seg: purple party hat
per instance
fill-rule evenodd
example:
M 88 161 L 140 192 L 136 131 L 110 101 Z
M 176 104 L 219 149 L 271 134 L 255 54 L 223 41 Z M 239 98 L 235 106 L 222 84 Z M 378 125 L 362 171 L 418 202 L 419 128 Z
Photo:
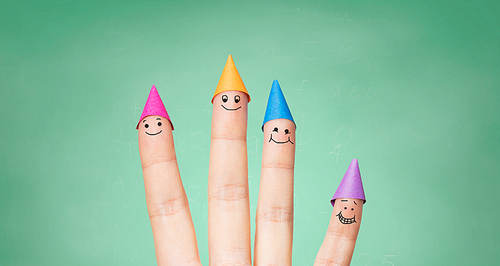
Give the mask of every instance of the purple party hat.
M 351 163 L 340 184 L 331 200 L 332 207 L 336 199 L 341 198 L 349 198 L 360 199 L 366 202 L 364 191 L 363 187 L 360 173 L 357 159 L 353 159 Z

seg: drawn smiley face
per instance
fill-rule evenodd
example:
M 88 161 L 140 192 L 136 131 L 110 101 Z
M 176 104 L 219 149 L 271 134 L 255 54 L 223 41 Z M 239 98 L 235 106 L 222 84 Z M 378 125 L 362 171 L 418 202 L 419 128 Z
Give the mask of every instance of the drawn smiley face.
M 166 119 L 160 116 L 146 116 L 141 122 L 141 123 L 140 127 L 144 127 L 144 131 L 147 135 L 152 136 L 156 136 L 162 133 L 164 128 L 164 123 Z
M 288 144 L 294 145 L 295 139 L 295 124 L 291 120 L 285 119 L 275 119 L 268 122 L 264 125 L 264 134 L 269 136 L 268 143 L 272 143 L 280 145 Z
M 242 107 L 242 103 L 241 101 L 245 99 L 246 95 L 245 96 L 243 92 L 237 91 L 226 91 L 222 93 L 221 93 L 216 97 L 220 97 L 221 101 L 221 106 L 224 110 L 229 111 L 236 111 L 241 109 Z
M 362 207 L 357 204 L 363 204 L 362 200 L 352 199 L 337 199 L 335 204 L 339 204 L 340 210 L 336 217 L 338 217 L 340 223 L 348 225 L 349 224 L 357 223 L 356 218 L 356 214 L 360 215 L 360 212 Z
M 290 135 L 291 133 L 289 129 L 287 128 L 286 128 L 280 132 L 280 130 L 278 127 L 274 127 L 270 136 L 269 142 L 273 141 L 274 143 L 278 144 L 282 144 L 291 143 L 292 145 L 294 144 L 290 139 Z M 275 134 L 275 137 L 284 134 L 284 139 L 286 139 L 286 141 L 277 141 L 277 140 L 273 138 L 273 134 Z M 283 137 L 281 136 L 280 138 L 282 139 Z

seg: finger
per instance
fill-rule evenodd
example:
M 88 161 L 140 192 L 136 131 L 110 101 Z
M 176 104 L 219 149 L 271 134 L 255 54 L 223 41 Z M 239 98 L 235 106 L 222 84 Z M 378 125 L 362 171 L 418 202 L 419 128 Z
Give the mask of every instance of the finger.
M 363 205 L 366 201 L 357 159 L 353 159 L 331 201 L 334 208 L 332 214 L 330 222 L 325 239 L 317 255 L 315 265 L 349 265 L 351 260 L 355 245 L 361 222 Z
M 233 91 L 226 91 L 216 96 L 213 102 L 214 106 L 213 110 L 211 144 L 208 187 L 208 230 L 210 261 L 210 265 L 251 265 L 250 214 L 248 183 L 247 150 L 246 141 L 247 117 L 247 98 L 244 93 Z M 239 103 L 230 102 L 237 94 L 241 97 Z M 225 103 L 221 100 L 224 95 L 228 96 L 229 101 Z M 225 109 L 240 109 L 229 111 Z
M 209 261 L 211 265 L 251 265 L 250 213 L 248 183 L 247 149 L 246 142 L 247 120 L 247 108 L 250 98 L 235 66 L 231 56 L 229 56 L 218 84 L 215 95 L 212 100 L 213 106 L 213 113 L 211 129 L 211 143 L 208 188 L 208 223 Z
M 292 253 L 293 229 L 293 200 L 294 178 L 295 140 L 295 124 L 291 121 L 287 119 L 275 119 L 268 122 L 264 125 L 264 139 L 259 197 L 256 218 L 256 227 L 254 257 L 254 261 L 255 265 L 291 265 Z
M 315 261 L 315 266 L 326 265 L 350 265 L 351 260 L 355 246 L 361 222 L 362 210 L 364 201 L 362 200 L 350 198 L 340 198 L 335 200 L 335 202 L 327 233 Z
M 147 207 L 153 232 L 156 256 L 158 265 L 201 265 L 199 256 L 194 228 L 185 191 L 182 184 L 175 153 L 171 124 L 165 110 L 162 116 L 154 115 L 143 117 L 138 125 L 139 133 L 138 139 L 145 186 Z M 164 108 L 155 89 L 151 91 L 143 116 L 146 112 L 152 96 L 157 98 L 161 104 L 160 109 Z

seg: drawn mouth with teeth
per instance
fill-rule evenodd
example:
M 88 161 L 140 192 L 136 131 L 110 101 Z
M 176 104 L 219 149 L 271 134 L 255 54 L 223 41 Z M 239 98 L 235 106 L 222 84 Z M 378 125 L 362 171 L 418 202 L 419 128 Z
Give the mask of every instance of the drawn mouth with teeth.
M 355 214 L 354 217 L 350 218 L 346 218 L 342 215 L 342 211 L 340 211 L 339 214 L 335 215 L 339 218 L 339 221 L 343 224 L 349 224 L 356 223 L 355 218 Z

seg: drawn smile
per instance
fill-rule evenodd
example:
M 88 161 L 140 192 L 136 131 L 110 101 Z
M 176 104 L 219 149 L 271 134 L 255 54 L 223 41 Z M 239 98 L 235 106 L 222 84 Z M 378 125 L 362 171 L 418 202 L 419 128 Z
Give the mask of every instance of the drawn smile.
M 335 216 L 339 217 L 339 221 L 343 224 L 349 224 L 356 223 L 355 218 L 355 216 L 351 218 L 346 218 L 342 215 L 342 211 L 341 211 Z
M 285 144 L 289 142 L 293 145 L 295 143 L 291 142 L 290 137 L 289 136 L 287 141 L 285 141 L 281 142 L 277 141 L 272 138 L 272 133 L 269 141 L 270 142 L 272 141 L 278 144 Z
M 162 131 L 161 129 L 159 132 L 152 134 L 151 134 L 147 132 L 144 132 L 147 134 L 151 136 L 157 135 L 161 133 Z
M 221 104 L 222 107 L 226 110 L 231 111 L 235 111 L 240 109 L 242 107 L 240 106 L 237 108 L 233 109 L 227 108 Z

